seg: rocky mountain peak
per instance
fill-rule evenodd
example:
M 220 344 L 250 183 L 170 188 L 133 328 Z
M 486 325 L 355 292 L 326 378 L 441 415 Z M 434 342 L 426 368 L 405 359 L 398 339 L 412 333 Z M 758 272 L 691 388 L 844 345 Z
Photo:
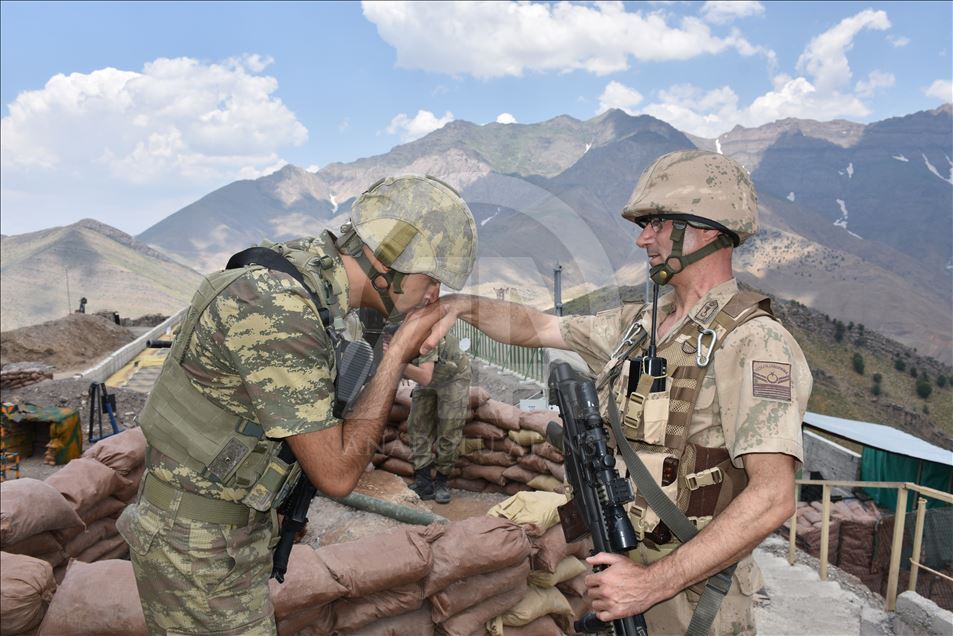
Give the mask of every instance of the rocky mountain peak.
M 292 164 L 288 164 L 266 178 L 264 185 L 265 189 L 281 202 L 285 207 L 289 207 L 304 199 L 329 200 L 332 194 L 329 185 L 320 173 L 313 173 Z

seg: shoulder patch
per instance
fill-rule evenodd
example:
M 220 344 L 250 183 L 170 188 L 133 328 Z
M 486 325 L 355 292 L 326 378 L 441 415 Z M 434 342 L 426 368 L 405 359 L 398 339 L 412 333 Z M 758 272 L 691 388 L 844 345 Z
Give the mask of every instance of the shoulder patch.
M 752 397 L 791 402 L 791 365 L 787 363 L 760 361 L 752 361 Z
M 696 313 L 695 318 L 698 322 L 705 323 L 714 315 L 719 306 L 719 302 L 713 299 L 709 301 Z

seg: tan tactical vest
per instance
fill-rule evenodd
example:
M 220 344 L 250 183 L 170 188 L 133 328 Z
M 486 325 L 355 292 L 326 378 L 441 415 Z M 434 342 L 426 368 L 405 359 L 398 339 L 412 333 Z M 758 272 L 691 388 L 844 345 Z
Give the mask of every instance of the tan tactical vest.
M 149 446 L 206 478 L 227 488 L 250 489 L 241 503 L 265 512 L 281 501 L 285 484 L 291 484 L 300 469 L 297 464 L 289 464 L 277 457 L 282 444 L 267 438 L 258 422 L 246 420 L 217 406 L 195 389 L 181 364 L 199 317 L 222 291 L 256 265 L 222 271 L 206 277 L 195 294 L 158 379 L 138 419 Z M 293 244 L 267 244 L 286 258 L 302 273 L 307 284 L 331 313 L 335 324 L 343 325 L 343 313 L 336 300 L 339 289 L 331 277 L 324 274 L 334 265 L 329 257 L 293 247 Z M 321 235 L 325 248 L 334 249 L 329 236 Z
M 704 308 L 696 316 L 688 318 L 676 334 L 658 352 L 658 356 L 667 359 L 666 391 L 650 392 L 653 377 L 643 374 L 633 392 L 628 391 L 628 371 L 633 359 L 647 349 L 647 335 L 641 325 L 634 324 L 627 339 L 629 347 L 621 346 L 600 376 L 604 383 L 613 387 L 610 398 L 622 405 L 624 435 L 664 492 L 699 530 L 724 509 L 746 484 L 746 474 L 733 465 L 725 447 L 707 447 L 688 442 L 688 431 L 700 390 L 712 356 L 730 332 L 745 322 L 759 316 L 773 317 L 767 296 L 740 291 L 718 311 L 711 310 L 706 316 Z M 677 540 L 638 492 L 630 511 L 636 533 L 651 547 L 670 543 Z

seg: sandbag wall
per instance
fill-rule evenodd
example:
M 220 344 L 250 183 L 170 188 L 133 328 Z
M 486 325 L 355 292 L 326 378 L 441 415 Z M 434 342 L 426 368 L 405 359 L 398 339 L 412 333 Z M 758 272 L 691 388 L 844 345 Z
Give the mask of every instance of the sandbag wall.
M 128 554 L 128 547 L 116 529 L 116 519 L 135 496 L 144 468 L 145 441 L 140 429 L 132 429 L 99 442 L 44 481 L 26 478 L 3 482 L 0 486 L 0 549 L 4 554 L 0 597 L 4 604 L 0 628 L 3 634 L 16 634 L 36 627 L 43 615 L 58 582 L 62 582 L 71 561 L 87 563 L 120 558 Z M 16 611 L 7 611 L 11 602 Z
M 545 440 L 545 430 L 550 421 L 562 422 L 552 411 L 521 411 L 515 406 L 491 399 L 485 389 L 473 387 L 470 392 L 470 407 L 459 451 L 459 458 L 450 476 L 449 485 L 454 488 L 477 492 L 498 492 L 512 495 L 520 491 L 539 490 L 559 493 L 563 492 L 564 473 L 562 453 Z M 414 475 L 407 424 L 411 403 L 411 387 L 400 386 L 378 451 L 372 460 L 377 467 L 410 479 Z

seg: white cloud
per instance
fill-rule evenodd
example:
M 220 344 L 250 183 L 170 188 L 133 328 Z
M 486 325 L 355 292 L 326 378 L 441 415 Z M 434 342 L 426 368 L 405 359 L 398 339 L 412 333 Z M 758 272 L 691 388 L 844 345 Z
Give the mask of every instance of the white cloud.
M 634 107 L 643 101 L 643 97 L 638 91 L 623 84 L 617 81 L 610 81 L 599 98 L 599 106 L 597 114 L 613 108 L 618 108 L 630 114 L 634 114 Z
M 243 176 L 266 174 L 285 163 L 278 154 L 283 147 L 304 144 L 309 132 L 276 95 L 278 84 L 274 77 L 258 74 L 273 61 L 258 55 L 246 55 L 213 64 L 189 58 L 160 58 L 146 64 L 140 72 L 106 67 L 92 72 L 54 75 L 41 89 L 22 92 L 8 106 L 9 114 L 0 120 L 0 153 L 5 191 L 4 224 L 5 228 L 41 223 L 43 209 L 56 207 L 47 195 L 51 187 L 58 187 L 77 213 L 83 214 L 139 231 L 158 219 L 138 213 L 148 207 L 147 201 L 193 200 L 213 188 Z M 122 211 L 124 218 L 119 221 L 107 218 L 110 210 Z
M 387 128 L 388 134 L 397 134 L 405 143 L 422 137 L 455 120 L 452 112 L 447 111 L 443 117 L 438 118 L 434 113 L 424 110 L 419 110 L 413 118 L 408 117 L 405 113 L 400 113 L 393 118 Z
M 844 19 L 835 26 L 812 39 L 797 61 L 796 69 L 815 78 L 813 82 L 818 90 L 825 92 L 849 84 L 852 77 L 846 54 L 853 47 L 853 39 L 864 29 L 887 30 L 891 25 L 886 12 L 867 9 L 855 15 Z
M 516 118 L 512 114 L 505 112 L 497 116 L 496 123 L 505 124 L 513 124 L 518 123 Z
M 773 63 L 774 52 L 751 44 L 736 31 L 725 37 L 715 36 L 705 22 L 694 16 L 683 17 L 676 26 L 668 24 L 668 17 L 658 12 L 628 12 L 620 1 L 587 5 L 564 2 L 549 4 L 522 2 L 363 2 L 364 16 L 376 25 L 380 37 L 396 49 L 398 66 L 451 74 L 466 74 L 486 78 L 535 72 L 583 70 L 601 75 L 627 69 L 631 58 L 643 61 L 682 60 L 733 50 L 744 56 L 763 54 Z
M 910 43 L 910 39 L 904 36 L 889 35 L 887 38 L 888 41 L 893 47 L 898 48 L 906 46 Z
M 939 99 L 945 103 L 953 102 L 953 83 L 949 80 L 935 80 L 930 86 L 923 89 L 925 95 Z
M 855 87 L 856 94 L 861 97 L 870 97 L 874 95 L 877 90 L 891 87 L 895 85 L 895 76 L 891 73 L 878 70 L 874 70 L 869 73 L 867 80 L 862 80 L 858 81 Z
M 714 24 L 726 24 L 738 19 L 763 14 L 765 10 L 761 2 L 742 0 L 715 0 L 704 3 L 700 12 L 705 20 Z

